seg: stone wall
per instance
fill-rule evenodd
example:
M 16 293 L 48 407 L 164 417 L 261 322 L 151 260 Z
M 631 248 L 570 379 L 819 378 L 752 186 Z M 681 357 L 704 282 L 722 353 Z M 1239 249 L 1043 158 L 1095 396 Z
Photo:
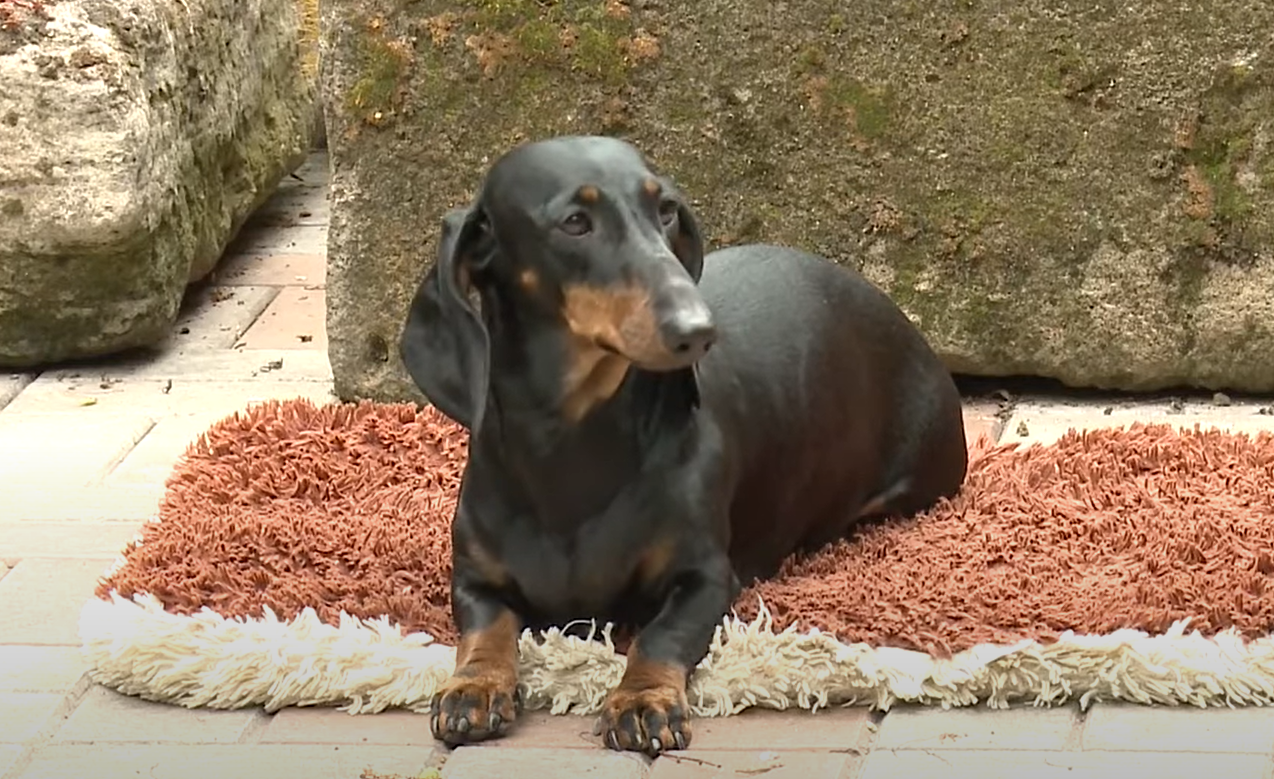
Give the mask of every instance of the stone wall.
M 763 241 L 801 246 L 863 270 L 909 311 L 953 370 L 982 375 L 1029 374 L 1085 386 L 1144 390 L 1180 385 L 1236 390 L 1274 391 L 1274 40 L 1274 5 L 1246 0 L 1018 3 L 937 4 L 899 0 L 790 0 L 564 0 L 552 4 L 525 0 L 333 0 L 324 6 L 322 80 L 334 174 L 329 266 L 329 338 L 338 391 L 343 397 L 418 398 L 398 361 L 395 346 L 412 289 L 430 260 L 442 211 L 468 198 L 489 160 L 521 140 L 566 132 L 617 133 L 635 141 L 690 194 L 712 244 Z

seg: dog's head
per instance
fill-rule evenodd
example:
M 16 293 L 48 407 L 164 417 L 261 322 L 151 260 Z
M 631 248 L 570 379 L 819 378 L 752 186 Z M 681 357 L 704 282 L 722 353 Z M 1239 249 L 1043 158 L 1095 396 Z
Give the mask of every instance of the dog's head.
M 472 429 L 485 401 L 488 383 L 490 337 L 482 317 L 469 301 L 475 289 L 485 304 L 502 308 L 510 317 L 554 324 L 564 336 L 566 381 L 588 381 L 599 372 L 621 376 L 629 365 L 653 372 L 688 368 L 704 355 L 716 338 L 712 315 L 696 286 L 703 267 L 704 245 L 694 215 L 671 181 L 653 172 L 636 147 L 615 138 L 570 136 L 538 141 L 515 148 L 494 163 L 472 206 L 451 212 L 444 218 L 438 256 L 416 293 L 401 344 L 402 358 L 414 381 L 443 413 Z

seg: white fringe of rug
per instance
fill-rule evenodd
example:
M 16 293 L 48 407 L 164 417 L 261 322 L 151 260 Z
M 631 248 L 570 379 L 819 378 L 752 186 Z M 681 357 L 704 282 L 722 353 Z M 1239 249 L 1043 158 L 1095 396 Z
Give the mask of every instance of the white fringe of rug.
M 1118 700 L 1147 704 L 1214 706 L 1269 705 L 1274 701 L 1274 637 L 1247 642 L 1233 631 L 1206 638 L 1181 621 L 1158 637 L 1130 629 L 1100 636 L 1066 634 L 1050 645 L 1027 640 L 1010 646 L 980 645 L 944 660 L 914 651 L 844 643 L 819 632 L 774 631 L 764 606 L 752 623 L 727 616 L 690 685 L 690 701 L 697 717 L 727 716 L 751 707 L 816 709 L 838 705 L 866 705 L 885 710 L 898 701 L 952 707 L 982 703 L 998 709 L 1015 702 L 1038 706 Z M 228 619 L 208 610 L 187 617 L 166 613 L 156 598 L 143 594 L 130 601 L 115 594 L 110 601 L 92 598 L 82 611 L 80 631 L 94 680 L 122 693 L 183 706 L 225 709 L 261 706 L 271 712 L 288 706 L 335 705 L 355 714 L 398 708 L 427 712 L 431 695 L 452 670 L 455 650 L 421 633 L 404 635 L 386 619 L 366 621 L 343 615 L 338 628 L 321 622 L 310 608 L 289 622 L 269 613 L 262 619 Z M 538 639 L 527 632 L 521 638 L 521 679 L 527 708 L 578 714 L 593 714 L 623 674 L 624 657 L 615 653 L 606 629 L 598 642 L 554 632 Z

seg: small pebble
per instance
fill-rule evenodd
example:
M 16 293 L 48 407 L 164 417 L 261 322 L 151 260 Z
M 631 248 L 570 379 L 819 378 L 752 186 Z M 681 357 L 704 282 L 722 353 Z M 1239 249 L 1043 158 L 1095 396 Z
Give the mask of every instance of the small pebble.
M 1212 401 L 1215 406 L 1230 406 L 1232 402 L 1231 398 L 1226 394 L 1221 392 L 1216 392 L 1213 396 Z
M 1016 429 L 1016 434 L 1020 437 L 1025 437 L 1029 436 L 1029 430 L 1025 421 L 1020 421 Z

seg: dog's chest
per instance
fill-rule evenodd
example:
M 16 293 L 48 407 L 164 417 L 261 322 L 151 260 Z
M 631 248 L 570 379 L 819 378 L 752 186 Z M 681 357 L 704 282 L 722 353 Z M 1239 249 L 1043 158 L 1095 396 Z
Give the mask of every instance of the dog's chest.
M 650 542 L 643 530 L 641 517 L 632 515 L 616 516 L 609 511 L 569 533 L 544 532 L 542 526 L 505 538 L 506 567 L 526 603 L 545 619 L 620 619 L 644 608 L 643 602 L 657 595 L 642 575 L 643 560 L 648 559 Z

